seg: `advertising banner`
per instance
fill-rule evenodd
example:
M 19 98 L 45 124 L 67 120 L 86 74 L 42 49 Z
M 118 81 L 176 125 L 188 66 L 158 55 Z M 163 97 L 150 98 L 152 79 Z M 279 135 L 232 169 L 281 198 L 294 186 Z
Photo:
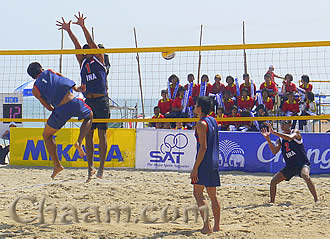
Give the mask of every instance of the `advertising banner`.
M 46 149 L 46 146 L 42 136 L 43 129 L 39 128 L 12 128 L 10 138 L 10 164 L 15 165 L 44 166 L 53 166 L 53 163 Z M 134 167 L 135 163 L 135 159 L 136 133 L 134 129 L 107 129 L 107 140 L 108 146 L 105 164 L 105 167 Z M 86 157 L 81 158 L 75 147 L 73 146 L 77 139 L 79 132 L 79 128 L 65 128 L 58 131 L 54 137 L 57 145 L 57 151 L 59 159 L 64 167 L 87 167 L 88 165 Z M 94 131 L 94 156 L 95 166 L 99 167 L 99 147 L 97 130 Z M 84 144 L 83 147 L 85 149 Z
M 137 142 L 136 149 L 136 168 L 141 169 L 156 169 L 167 170 L 190 171 L 192 168 L 195 161 L 196 151 L 196 141 L 194 135 L 194 131 L 188 130 L 168 130 L 162 129 L 158 130 L 152 129 L 137 129 L 136 136 L 137 136 L 136 141 Z

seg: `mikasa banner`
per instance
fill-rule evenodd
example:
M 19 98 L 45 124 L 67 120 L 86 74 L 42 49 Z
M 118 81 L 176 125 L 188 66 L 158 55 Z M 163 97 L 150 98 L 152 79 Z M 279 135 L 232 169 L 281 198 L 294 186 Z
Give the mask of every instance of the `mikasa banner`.
M 194 165 L 196 153 L 196 140 L 194 136 L 194 131 L 190 130 L 171 130 L 161 129 L 157 130 L 153 129 L 137 129 L 136 136 L 136 168 L 141 169 L 156 169 L 167 170 L 190 171 Z

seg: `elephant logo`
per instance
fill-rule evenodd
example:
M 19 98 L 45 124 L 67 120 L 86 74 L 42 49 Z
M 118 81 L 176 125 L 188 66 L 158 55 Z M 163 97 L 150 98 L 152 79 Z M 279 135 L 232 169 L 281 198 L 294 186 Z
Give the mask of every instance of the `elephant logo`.
M 241 146 L 235 142 L 226 139 L 219 142 L 219 165 L 225 167 L 244 167 L 245 161 L 244 155 L 245 153 Z

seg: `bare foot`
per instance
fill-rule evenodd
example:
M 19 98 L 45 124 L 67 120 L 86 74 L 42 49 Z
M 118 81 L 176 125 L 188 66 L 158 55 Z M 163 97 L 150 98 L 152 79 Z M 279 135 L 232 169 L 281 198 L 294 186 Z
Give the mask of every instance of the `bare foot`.
M 64 168 L 65 167 L 62 166 L 58 167 L 54 167 L 53 172 L 51 176 L 52 179 L 54 179 L 57 174 L 61 172 Z
M 199 231 L 203 234 L 211 234 L 213 232 L 210 226 L 206 227 L 204 227 Z
M 213 232 L 217 232 L 220 231 L 220 227 L 218 225 L 217 227 L 215 226 L 214 225 Z
M 103 177 L 103 170 L 98 169 L 98 171 L 96 175 L 97 178 L 102 179 Z
M 88 177 L 86 181 L 86 183 L 90 182 L 93 176 L 95 175 L 96 171 L 93 167 L 92 170 L 88 172 Z
M 78 152 L 80 157 L 82 157 L 86 156 L 86 154 L 83 149 L 81 143 L 80 145 L 77 141 L 74 146 L 75 146 L 76 149 L 77 147 Z

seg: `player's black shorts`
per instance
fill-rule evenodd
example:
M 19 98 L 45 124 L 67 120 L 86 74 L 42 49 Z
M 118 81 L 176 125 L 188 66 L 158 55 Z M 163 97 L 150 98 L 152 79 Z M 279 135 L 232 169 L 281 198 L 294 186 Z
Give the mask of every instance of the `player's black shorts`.
M 292 177 L 297 176 L 299 175 L 301 178 L 301 171 L 304 167 L 308 167 L 310 170 L 310 163 L 307 163 L 300 166 L 294 167 L 287 167 L 287 166 L 280 170 L 280 172 L 282 172 L 286 179 L 286 181 L 289 181 Z
M 109 98 L 106 96 L 101 96 L 103 97 L 91 98 L 86 98 L 85 103 L 92 109 L 93 113 L 93 118 L 96 119 L 109 119 L 110 117 Z M 92 129 L 96 129 L 96 128 L 100 129 L 104 129 L 106 130 L 108 128 L 107 123 L 93 123 L 92 125 Z

